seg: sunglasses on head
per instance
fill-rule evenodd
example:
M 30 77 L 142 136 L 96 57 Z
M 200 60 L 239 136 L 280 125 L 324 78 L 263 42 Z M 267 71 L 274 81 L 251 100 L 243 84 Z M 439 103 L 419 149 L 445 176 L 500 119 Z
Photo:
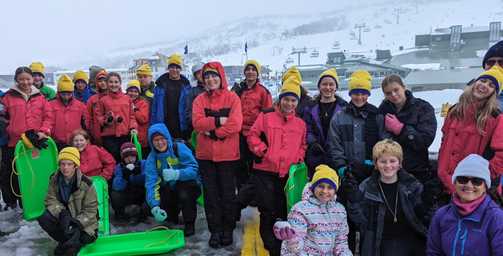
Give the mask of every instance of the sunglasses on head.
M 475 186 L 480 186 L 485 182 L 484 179 L 474 177 L 458 176 L 456 179 L 456 181 L 460 184 L 466 185 L 469 181 L 470 182 Z
M 503 67 L 503 59 L 499 59 L 497 60 L 488 60 L 487 59 L 486 64 L 491 67 L 495 65 L 497 62 L 499 66 L 502 67 Z

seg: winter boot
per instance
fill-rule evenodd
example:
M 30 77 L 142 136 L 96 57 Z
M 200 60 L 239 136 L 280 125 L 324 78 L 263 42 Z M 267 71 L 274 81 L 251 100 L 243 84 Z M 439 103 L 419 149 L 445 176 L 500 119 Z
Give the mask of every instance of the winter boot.
M 210 239 L 208 243 L 210 247 L 216 249 L 220 247 L 221 241 L 221 237 L 222 233 L 218 232 L 220 233 L 212 233 L 210 237 Z
M 233 232 L 231 231 L 225 231 L 222 233 L 221 240 L 221 245 L 224 246 L 228 246 L 233 244 Z

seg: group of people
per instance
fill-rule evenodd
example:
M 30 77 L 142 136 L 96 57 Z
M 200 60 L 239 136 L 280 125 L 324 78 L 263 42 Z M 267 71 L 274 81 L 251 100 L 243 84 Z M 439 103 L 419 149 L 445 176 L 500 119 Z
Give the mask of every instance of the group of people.
M 47 210 L 39 219 L 40 226 L 59 243 L 54 253 L 74 252 L 97 237 L 97 200 L 89 176 L 101 176 L 109 181 L 111 203 L 117 223 L 137 223 L 152 215 L 158 223 L 183 224 L 186 237 L 193 235 L 197 213 L 196 200 L 202 193 L 210 238 L 208 243 L 211 248 L 233 245 L 233 231 L 242 209 L 248 206 L 257 206 L 260 213 L 260 235 L 270 255 L 351 255 L 357 251 L 362 255 L 499 255 L 503 250 L 503 210 L 494 200 L 503 170 L 503 124 L 498 98 L 503 87 L 503 40 L 490 48 L 483 59 L 483 72 L 466 86 L 457 103 L 449 109 L 442 130 L 443 134 L 436 171 L 430 163 L 428 149 L 436 136 L 437 122 L 434 109 L 426 100 L 414 97 L 398 75 L 390 75 L 383 80 L 381 86 L 385 98 L 378 107 L 367 102 L 372 92 L 372 75 L 363 69 L 352 72 L 348 81 L 349 103 L 337 95 L 340 83 L 336 69 L 327 69 L 318 79 L 318 95 L 312 99 L 303 87 L 301 73 L 293 66 L 283 74 L 279 96 L 275 101 L 260 79 L 261 66 L 256 60 L 248 60 L 243 67 L 244 81 L 229 88 L 223 65 L 217 61 L 193 65 L 192 72 L 196 80 L 194 85 L 181 73 L 183 58 L 175 54 L 169 57 L 167 72 L 154 82 L 151 67 L 145 64 L 137 68 L 137 80 L 130 81 L 124 94 L 120 74 L 103 70 L 96 73 L 91 87 L 86 72 L 77 71 L 72 78 L 63 74 L 58 81 L 56 94 L 44 82 L 43 64 L 35 62 L 29 67 L 19 67 L 15 73 L 15 84 L 0 99 L 0 123 L 3 158 L 0 178 L 4 209 L 17 207 L 18 203 L 10 185 L 12 175 L 14 193 L 18 190 L 16 177 L 11 169 L 15 144 L 22 138 L 38 148 L 47 147 L 47 137 L 53 138 L 60 149 L 58 160 L 59 170 L 51 179 L 46 202 Z M 302 199 L 288 212 L 284 190 L 291 165 L 306 162 L 310 181 L 304 188 Z M 133 135 L 138 136 L 145 159 L 141 159 L 131 139 Z M 138 205 L 139 211 L 132 215 L 125 210 L 127 205 Z M 189 143 L 194 136 L 196 144 Z

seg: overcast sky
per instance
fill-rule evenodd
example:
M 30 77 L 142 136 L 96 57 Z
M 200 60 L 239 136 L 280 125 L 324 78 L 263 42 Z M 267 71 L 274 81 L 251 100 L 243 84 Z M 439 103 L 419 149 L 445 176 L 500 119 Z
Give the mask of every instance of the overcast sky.
M 240 18 L 272 14 L 289 14 L 317 12 L 336 8 L 342 2 L 351 1 L 323 0 L 255 0 L 251 1 L 235 0 L 202 1 L 194 0 L 154 0 L 51 0 L 47 1 L 33 0 L 23 0 L 21 1 L 3 1 L 0 5 L 0 26 L 1 30 L 0 45 L 0 74 L 12 73 L 17 66 L 27 65 L 33 60 L 39 60 L 51 65 L 60 65 L 75 59 L 98 55 L 113 49 L 163 41 L 191 35 L 222 23 Z

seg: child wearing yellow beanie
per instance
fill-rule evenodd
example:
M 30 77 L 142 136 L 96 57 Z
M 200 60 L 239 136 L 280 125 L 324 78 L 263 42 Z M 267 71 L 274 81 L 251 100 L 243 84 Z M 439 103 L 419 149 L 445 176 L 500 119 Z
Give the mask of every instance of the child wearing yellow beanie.
M 300 255 L 304 252 L 315 251 L 321 255 L 352 255 L 348 246 L 347 235 L 349 231 L 346 212 L 344 206 L 336 201 L 336 192 L 339 185 L 339 178 L 336 171 L 325 165 L 320 165 L 316 167 L 316 171 L 311 182 L 307 184 L 304 190 L 303 200 L 294 205 L 288 216 L 288 220 L 276 222 L 273 229 L 276 237 L 283 241 L 281 249 L 281 255 Z
M 80 163 L 80 154 L 78 149 L 74 147 L 66 147 L 61 150 L 58 156 L 59 169 L 57 173 L 50 178 L 48 192 L 44 202 L 46 210 L 42 214 L 37 220 L 42 229 L 47 232 L 49 236 L 58 242 L 58 244 L 54 251 L 54 255 L 77 255 L 81 247 L 95 241 L 97 236 L 98 222 L 97 218 L 98 212 L 98 204 L 96 192 L 93 186 L 91 179 L 81 173 L 79 169 Z

